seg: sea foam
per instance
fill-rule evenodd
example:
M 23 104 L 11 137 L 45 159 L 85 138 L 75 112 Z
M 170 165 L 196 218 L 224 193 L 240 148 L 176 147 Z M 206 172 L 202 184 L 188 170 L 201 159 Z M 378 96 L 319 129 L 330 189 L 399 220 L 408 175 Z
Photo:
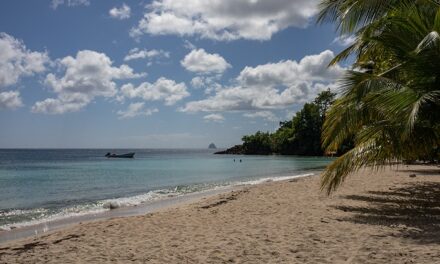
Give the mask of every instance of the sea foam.
M 106 211 L 129 206 L 137 206 L 148 202 L 152 202 L 167 198 L 181 196 L 189 193 L 202 192 L 211 190 L 215 190 L 237 186 L 262 184 L 260 183 L 281 181 L 310 176 L 315 175 L 312 173 L 305 173 L 307 174 L 302 174 L 286 176 L 277 176 L 261 178 L 254 180 L 235 181 L 213 184 L 198 184 L 187 186 L 178 186 L 168 189 L 161 189 L 152 191 L 142 194 L 133 196 L 102 200 L 92 203 L 67 207 L 58 212 L 51 214 L 48 209 L 40 208 L 29 210 L 13 210 L 2 212 L 0 212 L 0 217 L 14 217 L 27 216 L 31 214 L 36 215 L 32 219 L 0 226 L 0 230 L 8 230 L 21 227 L 36 225 L 41 223 L 65 219 L 66 218 L 86 215 L 91 214 L 98 214 Z

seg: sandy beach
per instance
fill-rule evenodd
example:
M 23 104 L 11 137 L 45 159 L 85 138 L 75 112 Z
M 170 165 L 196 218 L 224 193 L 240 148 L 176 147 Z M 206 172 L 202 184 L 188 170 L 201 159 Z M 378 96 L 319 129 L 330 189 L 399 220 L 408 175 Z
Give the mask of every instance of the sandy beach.
M 319 191 L 319 177 L 310 177 L 279 182 L 270 182 L 244 188 L 191 203 L 145 215 L 82 223 L 48 234 L 0 245 L 0 263 L 101 263 L 106 262 L 133 263 L 438 263 L 440 259 L 440 168 L 433 166 L 401 166 L 379 172 L 364 170 L 349 178 L 337 192 L 329 197 Z

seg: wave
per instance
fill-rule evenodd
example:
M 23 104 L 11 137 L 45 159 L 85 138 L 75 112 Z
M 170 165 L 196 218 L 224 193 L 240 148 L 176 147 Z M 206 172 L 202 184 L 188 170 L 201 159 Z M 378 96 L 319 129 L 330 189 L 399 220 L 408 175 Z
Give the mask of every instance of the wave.
M 282 181 L 305 177 L 312 176 L 315 174 L 313 173 L 306 173 L 308 174 L 303 174 L 288 176 L 269 177 L 257 179 L 258 180 L 253 180 L 241 182 L 237 182 L 236 185 L 253 185 L 260 184 L 266 182 L 272 182 Z
M 93 203 L 82 204 L 64 208 L 58 211 L 52 211 L 45 208 L 25 209 L 27 210 L 16 209 L 0 211 L 0 223 L 7 221 L 8 223 L 0 225 L 0 230 L 9 230 L 16 228 L 35 225 L 43 223 L 72 217 L 102 213 L 106 211 L 129 206 L 135 206 L 168 198 L 176 197 L 191 193 L 202 192 L 237 186 L 254 185 L 269 182 L 281 181 L 310 176 L 314 175 L 314 173 L 301 174 L 288 176 L 278 176 L 261 178 L 253 180 L 236 181 L 219 183 L 213 183 L 197 184 L 185 186 L 177 186 L 167 189 L 161 189 L 134 196 L 111 199 L 100 200 Z

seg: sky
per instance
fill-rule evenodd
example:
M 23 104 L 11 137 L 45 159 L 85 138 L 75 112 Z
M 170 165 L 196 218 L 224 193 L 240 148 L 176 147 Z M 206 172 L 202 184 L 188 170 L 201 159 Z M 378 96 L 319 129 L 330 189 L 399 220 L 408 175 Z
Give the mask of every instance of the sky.
M 332 24 L 316 25 L 319 0 L 166 0 L 144 1 L 82 0 L 2 0 L 0 6 L 0 148 L 207 148 L 212 141 L 219 147 L 227 147 L 241 143 L 241 136 L 259 131 L 275 131 L 280 121 L 288 120 L 307 102 L 312 100 L 321 91 L 328 89 L 334 90 L 347 65 L 327 66 L 331 59 L 352 41 L 351 37 L 339 37 Z

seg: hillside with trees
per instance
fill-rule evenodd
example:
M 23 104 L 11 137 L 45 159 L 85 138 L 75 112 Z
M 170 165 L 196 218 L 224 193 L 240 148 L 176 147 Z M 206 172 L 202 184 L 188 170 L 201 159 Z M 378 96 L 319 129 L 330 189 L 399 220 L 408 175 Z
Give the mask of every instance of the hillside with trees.
M 235 146 L 225 151 L 219 152 L 217 154 L 242 154 L 265 155 L 274 154 L 291 155 L 320 156 L 324 154 L 324 150 L 321 146 L 321 132 L 325 117 L 326 112 L 335 100 L 335 94 L 328 90 L 320 93 L 313 102 L 307 103 L 302 108 L 291 120 L 280 122 L 280 127 L 273 133 L 259 131 L 252 135 L 247 135 L 242 138 L 243 144 Z M 345 143 L 337 152 L 343 152 L 351 146 Z

